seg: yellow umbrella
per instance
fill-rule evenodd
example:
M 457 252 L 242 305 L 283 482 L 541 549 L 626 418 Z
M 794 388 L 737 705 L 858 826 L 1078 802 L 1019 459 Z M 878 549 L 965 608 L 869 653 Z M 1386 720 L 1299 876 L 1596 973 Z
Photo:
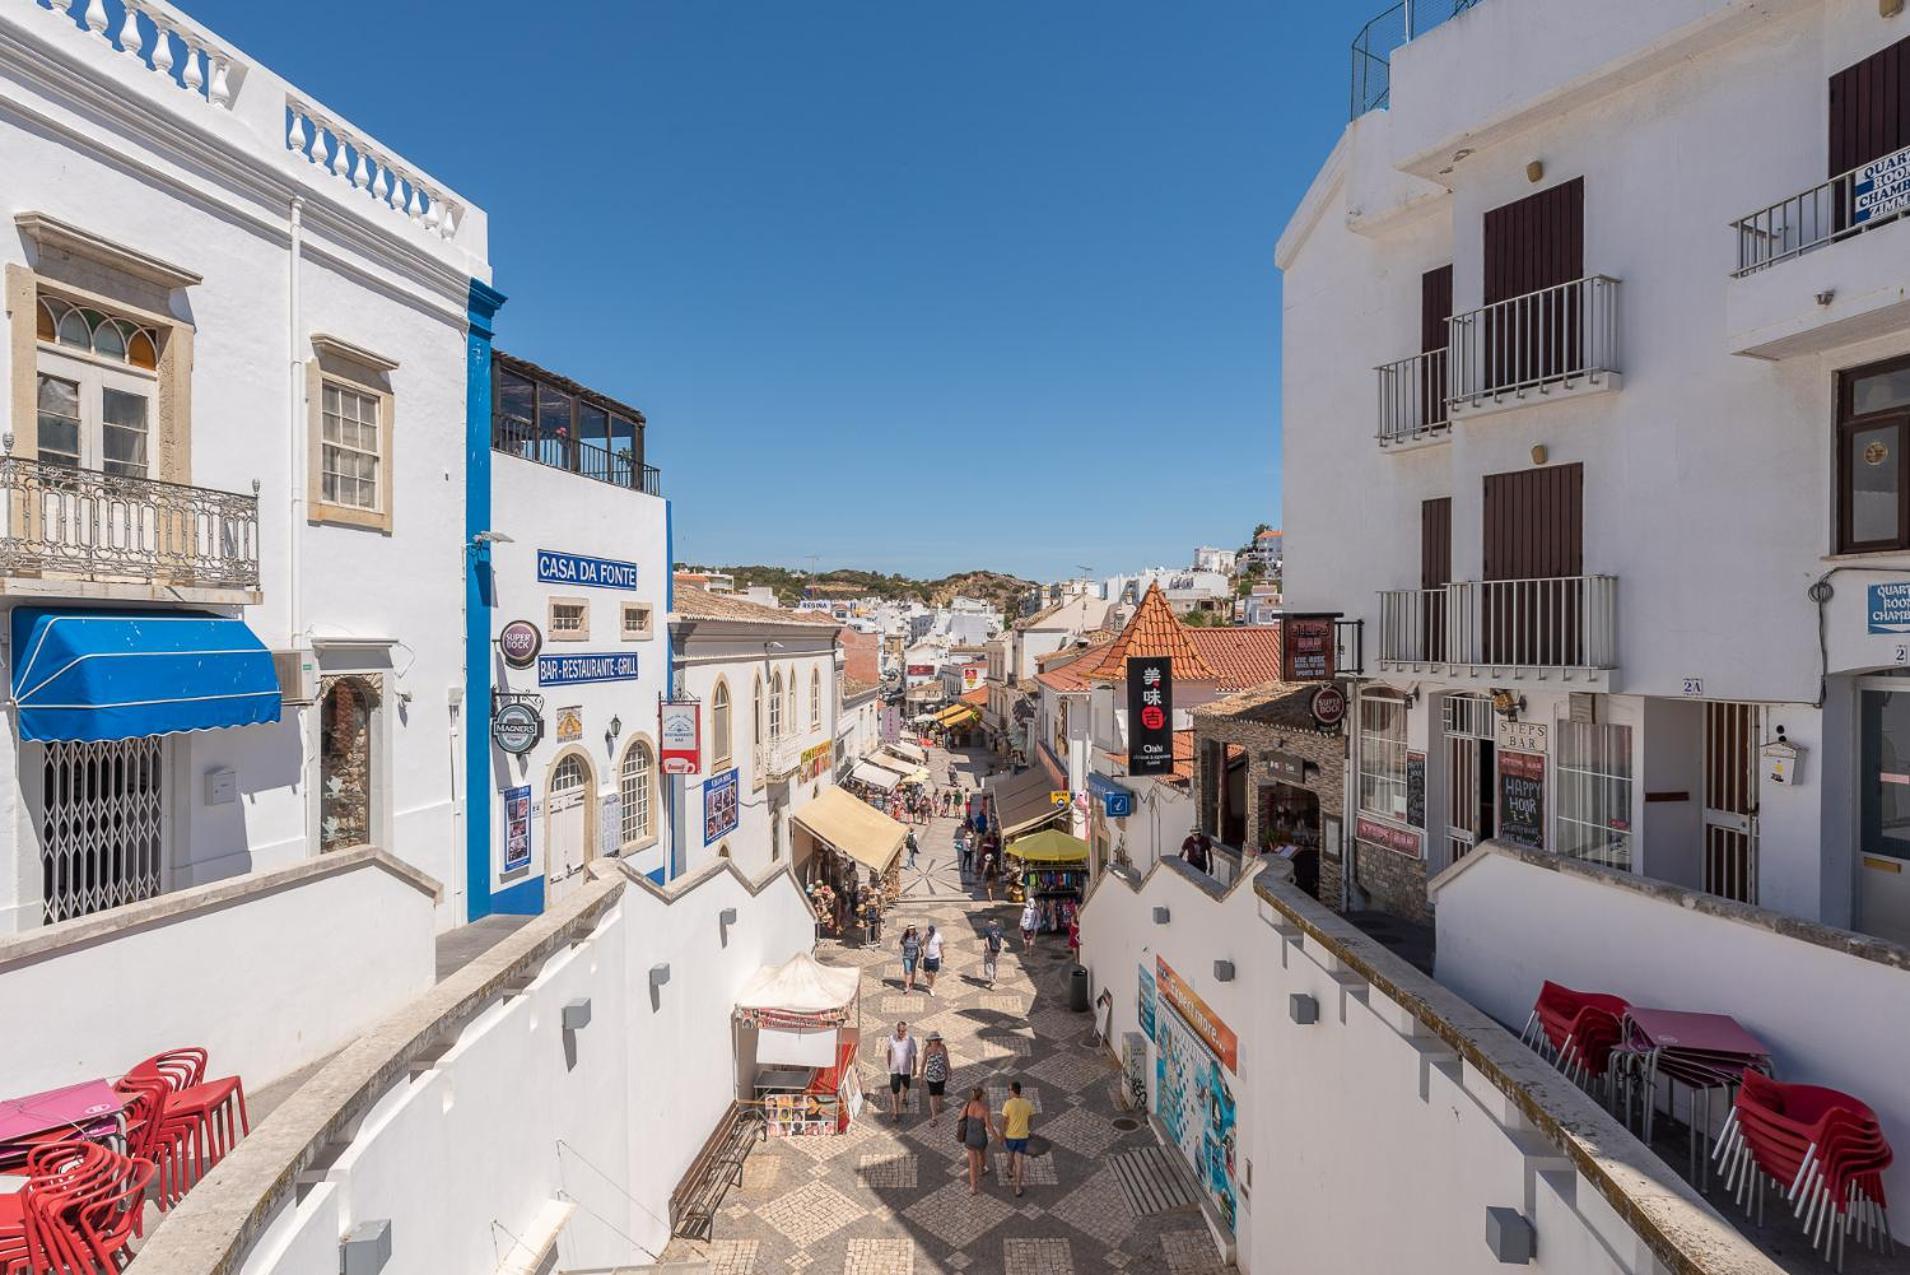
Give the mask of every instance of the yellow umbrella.
M 1061 863 L 1086 861 L 1090 854 L 1089 844 L 1060 830 L 1051 828 L 1019 839 L 1008 844 L 1006 852 L 1026 863 Z

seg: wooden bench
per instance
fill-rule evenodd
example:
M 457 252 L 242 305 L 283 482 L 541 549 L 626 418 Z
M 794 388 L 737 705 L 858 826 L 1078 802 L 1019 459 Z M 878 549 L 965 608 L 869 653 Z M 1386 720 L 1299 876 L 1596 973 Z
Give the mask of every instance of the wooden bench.
M 753 1144 L 767 1135 L 760 1109 L 733 1101 L 696 1157 L 668 1203 L 672 1235 L 705 1241 L 711 1237 L 714 1215 L 727 1191 L 741 1182 L 744 1163 Z

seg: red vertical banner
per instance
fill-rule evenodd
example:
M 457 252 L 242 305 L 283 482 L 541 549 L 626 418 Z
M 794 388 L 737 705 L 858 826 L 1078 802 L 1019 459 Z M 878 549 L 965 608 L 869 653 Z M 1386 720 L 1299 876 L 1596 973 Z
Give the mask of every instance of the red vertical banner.
M 673 775 L 692 775 L 701 770 L 700 744 L 700 703 L 696 701 L 665 701 L 660 707 L 659 741 L 661 773 Z

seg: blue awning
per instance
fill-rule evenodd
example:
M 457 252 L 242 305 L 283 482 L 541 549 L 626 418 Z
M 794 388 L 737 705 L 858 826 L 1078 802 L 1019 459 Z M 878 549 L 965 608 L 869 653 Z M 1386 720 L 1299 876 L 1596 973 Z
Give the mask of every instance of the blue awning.
M 183 611 L 64 610 L 22 606 L 12 611 L 12 687 L 20 739 L 40 741 L 102 741 L 279 721 L 280 690 L 271 654 L 240 619 Z

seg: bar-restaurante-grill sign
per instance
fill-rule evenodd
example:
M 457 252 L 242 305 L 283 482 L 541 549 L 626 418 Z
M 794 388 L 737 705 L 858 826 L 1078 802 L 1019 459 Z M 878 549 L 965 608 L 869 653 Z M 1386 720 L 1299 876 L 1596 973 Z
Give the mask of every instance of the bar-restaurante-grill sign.
M 1174 765 L 1173 730 L 1172 657 L 1131 657 L 1127 660 L 1129 775 L 1158 775 L 1171 773 Z

